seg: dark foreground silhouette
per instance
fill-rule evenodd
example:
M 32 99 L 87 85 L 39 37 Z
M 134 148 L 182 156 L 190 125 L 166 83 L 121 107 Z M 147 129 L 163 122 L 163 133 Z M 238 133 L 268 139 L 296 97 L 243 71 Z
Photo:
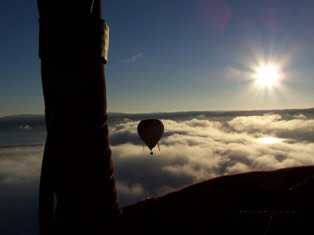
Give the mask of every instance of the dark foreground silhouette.
M 38 0 L 40 30 L 39 49 L 45 107 L 46 124 L 48 133 L 45 148 L 41 174 L 39 208 L 40 235 L 53 234 L 81 234 L 150 233 L 160 232 L 164 234 L 185 232 L 190 228 L 197 234 L 312 234 L 313 194 L 313 181 L 307 179 L 314 174 L 314 166 L 290 168 L 273 171 L 251 172 L 219 177 L 202 182 L 165 195 L 144 200 L 122 208 L 118 204 L 114 173 L 109 145 L 105 79 L 104 74 L 104 64 L 107 60 L 106 54 L 108 26 L 101 18 L 101 0 Z M 54 207 L 54 194 L 57 200 L 56 211 Z
M 313 195 L 314 182 L 312 178 L 314 167 L 309 165 L 308 167 L 300 167 L 288 168 L 271 171 L 260 171 L 229 175 L 207 180 L 165 195 L 141 201 L 129 206 L 122 208 L 125 223 L 130 223 L 134 229 L 138 226 L 144 225 L 162 230 L 159 226 L 164 226 L 169 225 L 172 230 L 182 231 L 189 229 L 200 231 L 204 229 L 209 232 L 212 231 L 220 232 L 215 234 L 265 234 L 267 229 L 267 234 L 312 234 L 314 230 L 312 226 L 313 220 Z

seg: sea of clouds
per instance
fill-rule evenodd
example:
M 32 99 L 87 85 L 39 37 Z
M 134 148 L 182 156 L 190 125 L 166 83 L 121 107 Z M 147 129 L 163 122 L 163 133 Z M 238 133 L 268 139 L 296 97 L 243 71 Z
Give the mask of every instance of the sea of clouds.
M 240 116 L 227 121 L 214 121 L 206 119 L 193 119 L 179 122 L 174 120 L 162 120 L 165 127 L 165 134 L 160 142 L 161 152 L 155 149 L 153 157 L 149 155 L 149 150 L 145 147 L 143 151 L 142 143 L 137 134 L 137 121 L 126 121 L 117 125 L 111 129 L 111 141 L 114 161 L 119 189 L 120 201 L 124 204 L 146 197 L 162 194 L 194 183 L 218 176 L 256 170 L 269 170 L 288 167 L 314 164 L 314 119 L 307 119 L 305 115 L 292 116 L 285 120 L 280 114 L 265 114 L 257 116 Z M 277 137 L 279 142 L 265 144 L 258 140 L 263 137 Z
M 255 170 L 268 170 L 295 166 L 314 165 L 314 120 L 311 116 L 301 113 L 292 115 L 287 113 L 272 113 L 266 112 L 259 115 L 242 115 L 230 117 L 219 117 L 212 118 L 208 115 L 198 115 L 193 117 L 181 119 L 161 119 L 166 129 L 160 143 L 160 151 L 155 147 L 153 156 L 143 144 L 137 133 L 137 126 L 140 120 L 128 119 L 123 119 L 110 126 L 110 141 L 120 204 L 121 206 L 129 204 L 145 198 L 163 194 L 213 177 Z M 0 234 L 37 234 L 37 218 L 39 177 L 44 146 L 40 145 L 14 146 L 0 146 Z M 267 143 L 259 141 L 262 137 L 276 137 L 278 141 L 274 143 Z M 23 131 L 30 131 L 30 126 Z

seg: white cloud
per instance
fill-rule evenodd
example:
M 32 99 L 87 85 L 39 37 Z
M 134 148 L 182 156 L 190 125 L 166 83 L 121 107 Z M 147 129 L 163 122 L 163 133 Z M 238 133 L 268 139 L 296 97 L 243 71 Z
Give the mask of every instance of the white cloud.
M 275 114 L 267 114 L 262 116 L 247 116 L 237 117 L 228 122 L 228 124 L 232 130 L 239 132 L 245 132 L 257 135 L 267 134 L 283 138 L 290 138 L 299 140 L 314 141 L 314 119 L 308 119 L 302 114 L 296 116 L 296 119 L 292 119 L 288 120 L 283 119 L 281 115 Z
M 117 189 L 119 193 L 119 198 L 120 204 L 128 204 L 128 203 L 137 201 L 143 198 L 146 193 L 144 188 L 141 184 L 134 182 L 135 183 L 131 183 L 127 181 L 117 181 L 116 184 Z
M 4 147 L 0 149 L 0 185 L 2 186 L 8 184 L 17 183 L 21 181 L 31 181 L 34 179 L 39 177 L 39 170 L 41 166 L 41 160 L 43 149 L 42 144 L 37 146 L 19 147 Z
M 27 125 L 23 126 L 19 126 L 20 129 L 26 130 L 30 130 L 33 128 L 31 126 Z
M 144 56 L 144 53 L 142 52 L 140 52 L 136 54 L 129 58 L 124 59 L 120 62 L 123 63 L 130 63 L 134 62 L 138 60 Z
M 302 114 L 297 114 L 292 116 L 294 117 L 292 118 L 299 119 L 303 119 L 303 120 L 308 118 L 304 115 Z
M 274 123 L 275 123 L 281 119 L 281 116 L 277 114 L 264 114 L 266 115 L 258 116 L 243 116 L 237 117 L 228 122 L 229 126 L 235 130 L 235 131 L 242 132 L 256 132 L 261 130 L 265 130 L 268 126 Z
M 137 196 L 141 195 L 145 193 L 145 189 L 140 184 L 136 183 L 135 183 L 132 185 L 130 185 L 126 182 L 119 182 L 118 180 L 117 184 L 117 188 L 119 189 L 120 196 L 124 194 L 129 196 L 129 195 L 133 196 Z
M 0 215 L 0 234 L 25 234 L 26 230 L 30 234 L 38 234 L 38 223 L 37 225 L 38 217 L 38 199 L 39 179 L 41 163 L 42 160 L 43 146 L 28 146 L 26 147 L 0 147 L 0 154 Z

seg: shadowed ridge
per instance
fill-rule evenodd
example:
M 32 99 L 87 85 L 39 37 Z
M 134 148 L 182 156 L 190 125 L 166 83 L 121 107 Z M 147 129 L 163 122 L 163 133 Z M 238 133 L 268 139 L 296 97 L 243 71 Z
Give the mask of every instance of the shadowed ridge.
M 143 225 L 144 230 L 150 227 L 158 230 L 168 229 L 183 232 L 187 229 L 191 229 L 195 231 L 216 231 L 222 234 L 228 233 L 237 234 L 264 234 L 269 223 L 270 222 L 267 234 L 293 234 L 292 232 L 304 234 L 309 231 L 313 231 L 310 220 L 312 216 L 313 203 L 309 200 L 313 195 L 313 181 L 307 181 L 310 177 L 314 175 L 314 166 L 286 168 L 272 171 L 256 171 L 223 176 L 207 180 L 164 195 L 151 198 L 123 207 L 123 222 L 129 225 L 138 231 Z M 234 209 L 234 205 L 229 202 L 236 196 L 240 199 L 236 202 L 241 202 L 244 210 Z M 298 189 L 293 187 L 305 181 L 307 185 L 303 183 L 303 187 L 299 186 Z M 253 198 L 249 195 L 253 195 L 259 198 L 258 204 Z M 250 210 L 243 212 L 247 205 L 251 205 Z M 275 210 L 277 211 L 271 220 L 270 218 Z M 236 206 L 241 208 L 241 204 Z M 292 212 L 295 207 L 296 211 Z

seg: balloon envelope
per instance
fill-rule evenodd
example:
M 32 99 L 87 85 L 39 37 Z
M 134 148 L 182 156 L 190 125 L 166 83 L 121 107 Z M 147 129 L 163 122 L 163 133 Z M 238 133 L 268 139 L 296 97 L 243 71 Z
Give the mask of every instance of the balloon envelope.
M 144 142 L 148 147 L 151 151 L 154 148 L 162 136 L 164 131 L 164 126 L 162 122 L 160 120 L 156 119 L 145 119 L 147 120 L 142 120 L 138 125 L 137 130 L 139 135 Z

